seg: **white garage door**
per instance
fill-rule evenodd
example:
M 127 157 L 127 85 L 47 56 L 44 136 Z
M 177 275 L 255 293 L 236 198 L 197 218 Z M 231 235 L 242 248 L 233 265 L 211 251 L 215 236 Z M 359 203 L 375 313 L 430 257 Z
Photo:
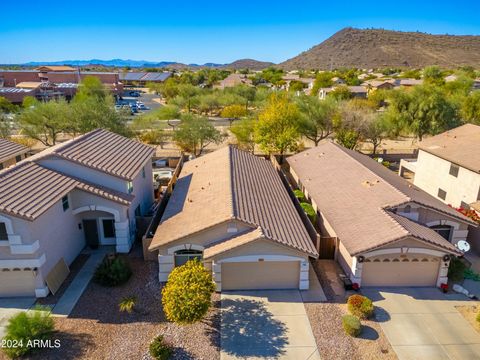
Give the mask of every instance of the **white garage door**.
M 270 261 L 262 261 L 258 262 L 222 263 L 221 268 L 222 290 L 243 290 L 266 289 L 298 289 L 299 285 L 300 261 L 294 261 L 278 262 Z
M 35 279 L 33 271 L 26 271 L 22 270 L 16 271 L 11 270 L 9 271 L 0 271 L 0 297 L 32 296 L 36 295 L 35 294 Z
M 362 273 L 362 286 L 436 286 L 436 283 L 440 265 L 441 258 L 418 255 L 411 255 L 404 257 L 396 257 L 391 255 L 365 259 L 363 264 Z

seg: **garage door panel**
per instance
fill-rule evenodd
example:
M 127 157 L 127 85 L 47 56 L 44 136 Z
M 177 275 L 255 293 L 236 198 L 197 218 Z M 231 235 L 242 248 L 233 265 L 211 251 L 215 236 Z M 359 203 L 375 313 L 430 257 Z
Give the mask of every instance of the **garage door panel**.
M 0 271 L 0 297 L 32 296 L 36 295 L 35 294 L 35 277 L 32 271 Z
M 296 261 L 272 262 L 274 261 L 263 261 L 259 262 L 248 262 L 222 263 L 222 290 L 246 290 L 269 289 L 298 289 L 299 285 L 300 263 Z
M 438 258 L 428 257 L 387 258 L 375 258 L 363 263 L 362 272 L 362 286 L 436 286 L 437 277 L 439 272 L 440 262 Z

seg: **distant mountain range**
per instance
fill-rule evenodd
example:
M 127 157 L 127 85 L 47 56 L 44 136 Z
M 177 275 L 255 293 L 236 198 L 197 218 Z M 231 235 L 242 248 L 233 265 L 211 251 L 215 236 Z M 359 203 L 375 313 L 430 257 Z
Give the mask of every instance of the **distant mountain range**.
M 145 67 L 166 68 L 166 67 L 179 69 L 184 68 L 221 68 L 244 69 L 260 70 L 274 64 L 269 62 L 264 62 L 251 59 L 241 59 L 229 64 L 208 63 L 202 64 L 184 64 L 182 63 L 165 61 L 157 62 L 143 60 L 117 59 L 108 60 L 94 59 L 89 60 L 68 60 L 45 62 L 30 62 L 20 65 L 34 67 L 36 66 L 51 65 L 86 66 L 91 65 L 95 65 L 109 67 L 123 67 L 140 68 Z
M 448 68 L 453 68 L 466 65 L 480 68 L 480 36 L 434 35 L 418 32 L 406 32 L 377 29 L 364 29 L 346 28 L 339 31 L 321 43 L 302 53 L 290 59 L 275 66 L 286 70 L 315 69 L 325 70 L 345 67 L 350 68 L 361 68 L 406 67 L 419 68 L 431 65 L 436 65 Z M 220 68 L 261 70 L 275 64 L 268 62 L 259 61 L 252 59 L 241 59 L 228 64 L 211 63 L 199 64 L 188 64 L 166 61 L 156 62 L 152 61 L 115 59 L 109 60 L 92 59 L 90 60 L 68 60 L 49 62 L 31 62 L 21 65 L 28 66 L 52 65 L 93 66 L 143 68 L 148 67 L 177 69 L 194 68 Z
M 321 69 L 326 70 L 344 67 L 355 68 L 409 67 L 418 68 L 433 65 L 450 68 L 467 65 L 480 69 L 480 36 L 434 35 L 417 32 L 404 32 L 379 29 L 365 29 L 345 28 L 319 44 L 293 58 L 278 65 L 279 67 L 287 70 L 308 69 Z

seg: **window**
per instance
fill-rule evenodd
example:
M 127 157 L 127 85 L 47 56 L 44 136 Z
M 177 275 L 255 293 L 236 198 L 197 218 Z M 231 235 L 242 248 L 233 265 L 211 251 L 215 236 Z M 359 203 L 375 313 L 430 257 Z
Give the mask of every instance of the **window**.
M 405 206 L 405 207 L 403 211 L 403 213 L 410 213 L 411 211 L 411 207 L 412 206 L 409 205 Z
M 64 195 L 66 196 L 62 197 L 62 203 L 63 211 L 66 211 L 69 207 L 68 195 Z
M 185 249 L 187 250 L 179 250 L 175 252 L 175 266 L 177 267 L 183 265 L 188 261 L 190 260 L 197 259 L 202 260 L 203 255 L 202 251 L 195 250 L 191 250 Z
M 15 160 L 16 158 L 16 162 L 20 162 L 22 160 L 22 156 L 21 155 L 17 155 L 19 156 L 16 156 Z
M 449 174 L 455 177 L 458 177 L 459 170 L 459 166 L 456 165 L 452 163 L 450 167 Z
M 447 195 L 446 191 L 443 190 L 439 188 L 438 190 L 438 194 L 437 195 L 440 199 L 444 200 L 446 199 L 446 195 Z
M 102 219 L 103 230 L 103 234 L 104 238 L 115 238 L 115 221 L 112 219 L 104 219 L 103 221 Z
M 146 175 L 145 171 L 145 167 L 143 167 L 142 170 L 142 176 L 144 179 Z
M 4 240 L 2 241 L 8 240 L 8 235 L 5 222 L 4 224 L 2 221 L 0 224 L 0 240 Z
M 432 231 L 433 230 L 443 237 L 448 241 L 450 241 L 450 239 L 452 231 L 452 227 L 447 225 L 436 225 L 431 227 Z
M 133 184 L 132 182 L 128 182 L 127 187 L 129 195 L 130 194 L 133 192 Z

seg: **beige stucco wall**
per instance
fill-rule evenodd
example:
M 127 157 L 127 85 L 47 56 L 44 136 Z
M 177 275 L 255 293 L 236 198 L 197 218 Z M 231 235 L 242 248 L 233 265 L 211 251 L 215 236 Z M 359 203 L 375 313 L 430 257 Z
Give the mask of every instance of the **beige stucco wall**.
M 455 207 L 459 207 L 462 201 L 468 204 L 477 201 L 480 191 L 480 174 L 474 172 L 465 168 L 460 167 L 457 178 L 449 174 L 451 162 L 438 157 L 420 149 L 418 156 L 414 181 L 415 185 L 437 198 L 439 188 L 443 189 L 447 194 L 445 200 L 439 199 L 447 204 L 450 204 Z
M 234 233 L 228 233 L 228 227 L 234 224 L 237 228 L 237 234 L 244 232 L 252 228 L 244 223 L 236 220 L 232 220 L 230 221 L 224 222 L 217 225 L 194 234 L 172 242 L 162 246 L 158 248 L 159 255 L 167 255 L 169 248 L 177 246 L 181 244 L 195 244 L 200 245 L 204 247 L 211 243 L 219 241 L 230 237 L 236 234 Z M 156 230 L 161 238 L 161 226 Z

